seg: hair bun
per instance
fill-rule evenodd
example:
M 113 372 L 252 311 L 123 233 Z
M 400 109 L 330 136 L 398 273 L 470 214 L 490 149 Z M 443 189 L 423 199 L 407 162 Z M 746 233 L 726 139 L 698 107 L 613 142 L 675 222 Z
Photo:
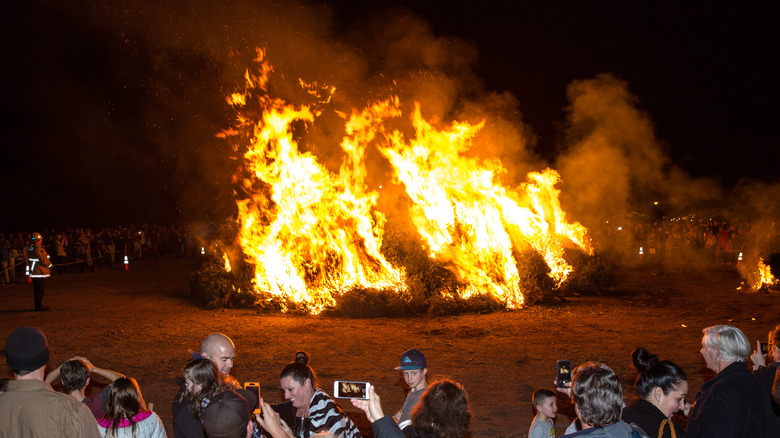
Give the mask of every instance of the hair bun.
M 652 354 L 643 348 L 639 347 L 632 352 L 632 359 L 633 363 L 637 370 L 643 373 L 648 371 L 651 368 L 659 363 L 658 356 Z
M 309 356 L 306 352 L 300 351 L 296 353 L 295 358 L 295 362 L 303 365 L 307 365 L 309 361 Z

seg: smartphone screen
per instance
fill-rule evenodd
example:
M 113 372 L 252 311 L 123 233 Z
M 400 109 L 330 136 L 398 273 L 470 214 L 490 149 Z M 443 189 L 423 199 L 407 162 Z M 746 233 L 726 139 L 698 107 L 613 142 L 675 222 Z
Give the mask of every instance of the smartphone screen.
M 769 344 L 766 342 L 760 342 L 761 352 L 764 355 L 768 355 L 769 353 Z
M 334 381 L 334 397 L 339 398 L 345 398 L 349 399 L 353 398 L 358 399 L 368 399 L 368 394 L 369 382 L 345 381 Z
M 255 404 L 252 408 L 254 413 L 262 413 L 259 405 L 260 395 L 260 386 L 259 382 L 244 382 L 244 388 L 252 392 L 255 396 L 257 400 Z
M 568 360 L 559 360 L 556 364 L 557 370 L 556 374 L 557 384 L 559 388 L 568 387 L 571 382 L 572 378 L 571 371 L 571 362 Z

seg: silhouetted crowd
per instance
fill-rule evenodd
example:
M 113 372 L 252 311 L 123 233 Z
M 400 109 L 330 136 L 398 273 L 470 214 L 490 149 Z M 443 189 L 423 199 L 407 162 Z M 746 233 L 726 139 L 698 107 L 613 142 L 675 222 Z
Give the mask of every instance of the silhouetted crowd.
M 684 217 L 667 219 L 650 222 L 641 218 L 623 218 L 606 221 L 590 230 L 595 244 L 601 251 L 615 251 L 623 257 L 636 260 L 681 262 L 700 261 L 727 264 L 736 264 L 741 253 L 746 258 L 749 252 L 764 257 L 780 252 L 780 227 L 773 222 L 757 224 L 747 220 L 729 221 L 722 219 L 704 218 L 692 215 Z
M 271 405 L 261 399 L 257 382 L 239 383 L 231 374 L 237 347 L 227 335 L 214 333 L 207 336 L 176 379 L 178 390 L 171 401 L 175 437 L 216 438 L 292 438 L 325 437 L 354 438 L 362 436 L 353 421 L 342 410 L 334 398 L 349 399 L 354 406 L 364 411 L 376 438 L 457 438 L 468 436 L 471 417 L 467 393 L 459 383 L 445 379 L 427 383 L 428 363 L 423 351 L 413 348 L 401 353 L 397 369 L 410 388 L 405 402 L 394 415 L 386 415 L 376 390 L 369 382 L 334 382 L 333 397 L 320 387 L 306 352 L 297 352 L 294 359 L 283 367 L 279 381 L 287 402 Z M 567 427 L 564 437 L 650 438 L 707 437 L 749 438 L 780 436 L 780 345 L 780 324 L 770 331 L 766 352 L 758 341 L 751 354 L 751 343 L 740 329 L 725 324 L 704 328 L 700 353 L 715 376 L 703 384 L 690 405 L 687 401 L 689 388 L 685 370 L 639 347 L 630 355 L 637 371 L 635 389 L 640 401 L 630 406 L 624 405 L 623 388 L 616 373 L 604 363 L 586 362 L 571 370 L 571 364 L 561 360 L 554 385 L 571 402 L 578 417 Z M 8 336 L 4 355 L 14 378 L 0 380 L 0 437 L 166 437 L 161 418 L 145 403 L 138 382 L 120 373 L 95 366 L 85 357 L 73 357 L 45 375 L 50 349 L 45 335 L 39 328 L 22 326 Z M 530 397 L 536 412 L 527 437 L 555 437 L 554 419 L 558 410 L 556 392 L 540 388 Z M 91 377 L 98 377 L 110 383 L 101 392 L 87 396 L 85 390 Z M 677 411 L 688 417 L 684 430 L 672 416 Z M 66 392 L 55 392 L 49 384 L 60 380 Z M 748 357 L 753 363 L 752 373 L 747 364 Z
M 98 228 L 72 228 L 64 230 L 50 229 L 40 230 L 47 251 L 51 258 L 57 273 L 76 273 L 91 272 L 104 267 L 113 267 L 124 262 L 125 255 L 134 260 L 189 256 L 197 252 L 197 239 L 184 227 L 176 225 L 163 225 L 145 224 L 140 226 L 136 225 Z M 27 253 L 26 249 L 31 240 L 32 232 L 15 232 L 11 233 L 0 233 L 0 262 L 2 262 L 2 283 L 16 282 L 20 275 L 24 275 Z

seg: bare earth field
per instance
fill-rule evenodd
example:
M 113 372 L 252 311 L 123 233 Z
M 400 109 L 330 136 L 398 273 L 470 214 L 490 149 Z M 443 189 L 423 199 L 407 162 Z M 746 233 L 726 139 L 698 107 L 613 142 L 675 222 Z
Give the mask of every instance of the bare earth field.
M 569 302 L 495 314 L 434 317 L 355 319 L 276 315 L 264 315 L 249 309 L 204 310 L 189 295 L 188 276 L 197 264 L 194 260 L 170 259 L 135 263 L 128 271 L 106 269 L 90 274 L 55 275 L 47 281 L 46 304 L 52 308 L 50 312 L 32 313 L 32 285 L 18 284 L 0 287 L 0 336 L 3 341 L 19 325 L 39 326 L 47 335 L 52 353 L 51 367 L 75 355 L 83 355 L 100 367 L 116 370 L 138 380 L 147 402 L 151 402 L 173 437 L 170 402 L 176 390 L 173 380 L 189 359 L 187 348 L 198 349 L 202 339 L 211 332 L 223 332 L 233 339 L 238 349 L 233 373 L 240 381 L 259 380 L 265 400 L 280 401 L 279 372 L 298 350 L 307 350 L 321 387 L 331 394 L 333 379 L 368 380 L 376 386 L 388 414 L 401 406 L 407 388 L 395 370 L 400 352 L 413 346 L 422 349 L 429 359 L 429 376 L 447 376 L 463 384 L 469 394 L 472 413 L 471 433 L 473 437 L 525 437 L 533 414 L 529 398 L 536 387 L 552 387 L 556 359 L 569 359 L 575 364 L 590 360 L 606 362 L 621 376 L 627 405 L 634 401 L 633 370 L 629 352 L 640 345 L 686 369 L 691 387 L 688 401 L 692 401 L 701 384 L 713 376 L 705 367 L 699 352 L 702 327 L 728 322 L 742 329 L 751 340 L 765 339 L 767 331 L 777 323 L 780 294 L 748 294 L 735 291 L 741 280 L 730 267 L 682 268 L 660 274 L 645 267 L 621 268 L 614 287 L 601 297 L 572 297 Z M 564 396 L 559 397 L 558 436 L 563 432 L 574 410 Z M 368 437 L 371 428 L 364 416 L 346 401 L 340 404 Z M 97 383 L 89 389 L 100 390 Z

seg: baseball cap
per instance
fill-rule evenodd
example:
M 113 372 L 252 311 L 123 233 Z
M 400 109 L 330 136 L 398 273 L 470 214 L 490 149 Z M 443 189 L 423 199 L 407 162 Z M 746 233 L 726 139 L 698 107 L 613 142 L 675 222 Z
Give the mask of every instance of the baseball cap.
M 236 438 L 246 436 L 247 425 L 251 418 L 251 409 L 257 402 L 256 397 L 250 391 L 239 388 L 226 390 L 214 396 L 202 414 L 203 422 L 203 426 L 209 438 Z
M 394 369 L 397 370 L 408 370 L 426 368 L 427 366 L 427 361 L 425 356 L 419 349 L 413 348 L 403 352 L 399 357 L 400 365 Z
M 38 327 L 22 326 L 17 329 L 7 338 L 6 345 L 6 358 L 7 366 L 13 370 L 20 371 L 30 371 L 35 370 L 49 363 L 50 355 L 49 347 L 44 333 Z

